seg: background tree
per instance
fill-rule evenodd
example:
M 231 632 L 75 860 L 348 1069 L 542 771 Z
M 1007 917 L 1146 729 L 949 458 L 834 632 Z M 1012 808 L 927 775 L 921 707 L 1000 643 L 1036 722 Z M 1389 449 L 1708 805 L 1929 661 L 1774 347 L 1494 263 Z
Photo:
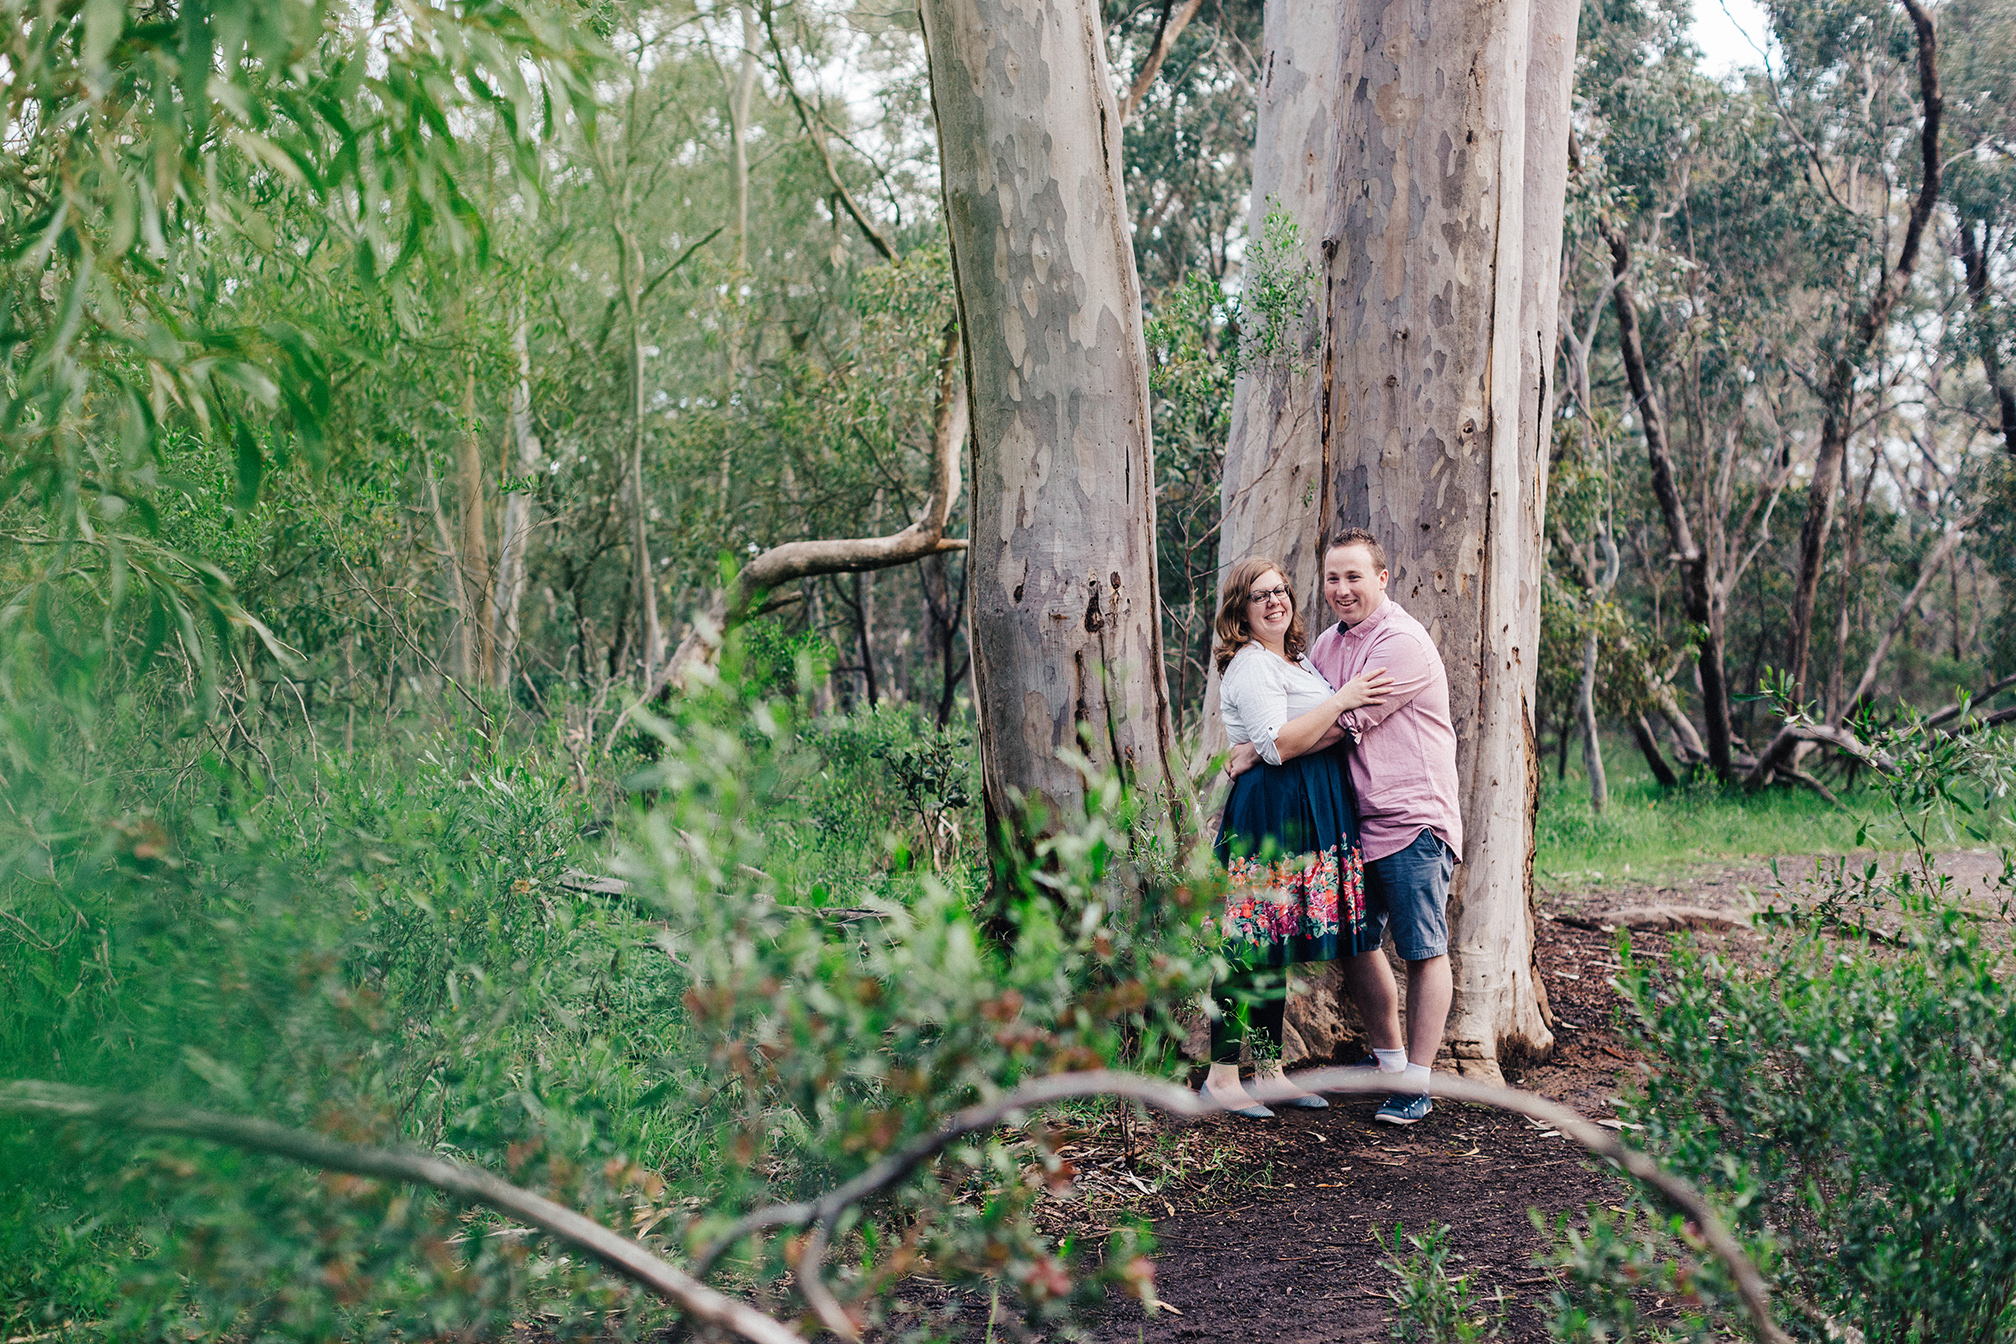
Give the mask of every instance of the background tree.
M 1083 807 L 1081 774 L 1059 751 L 1076 751 L 1180 809 L 1182 793 L 1164 676 L 1155 549 L 1155 502 L 1148 373 L 1134 260 L 1124 203 L 1117 110 L 1090 6 L 1056 6 L 1031 13 L 998 4 L 938 5 L 922 6 L 945 183 L 945 211 L 962 318 L 973 419 L 972 619 L 982 778 L 991 831 L 1032 805 L 1049 826 Z

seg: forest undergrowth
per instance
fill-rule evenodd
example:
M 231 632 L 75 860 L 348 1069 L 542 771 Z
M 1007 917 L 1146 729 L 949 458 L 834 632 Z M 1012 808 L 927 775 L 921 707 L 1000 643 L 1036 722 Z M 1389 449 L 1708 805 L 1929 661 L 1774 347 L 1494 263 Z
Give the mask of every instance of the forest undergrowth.
M 1055 1072 L 1117 1066 L 1179 1078 L 1190 1004 L 1216 968 L 1197 926 L 1219 887 L 1113 781 L 1095 782 L 1095 805 L 991 906 L 972 804 L 971 746 L 894 708 L 821 719 L 793 689 L 811 678 L 734 647 L 718 684 L 659 714 L 640 707 L 612 750 L 583 758 L 559 714 L 485 701 L 487 713 L 332 726 L 275 702 L 160 734 L 140 696 L 64 698 L 21 659 L 7 684 L 6 930 L 0 944 L 6 1075 L 281 1121 L 355 1143 L 403 1142 L 471 1161 L 567 1202 L 772 1311 L 817 1328 L 802 1290 L 803 1238 L 736 1232 L 750 1211 L 835 1188 L 972 1103 Z M 1949 1260 L 2001 1265 L 1987 1236 L 2016 1198 L 1970 1165 L 2016 1137 L 2006 1080 L 2016 1056 L 1999 938 L 1923 868 L 1837 873 L 1770 894 L 1774 944 L 1758 958 L 1621 962 L 1629 1032 L 1652 1072 L 1626 1123 L 1724 1208 L 1775 1281 L 1828 1319 L 1973 1322 L 1959 1335 L 1910 1324 L 1868 1338 L 2011 1338 L 2007 1272 L 1927 1295 L 1920 1284 L 1970 1282 Z M 556 1338 L 650 1333 L 668 1319 L 661 1304 L 505 1218 L 391 1182 L 315 1172 L 195 1140 L 10 1118 L 0 1122 L 0 1323 L 9 1338 L 118 1340 L 483 1335 L 534 1317 Z M 835 1218 L 825 1282 L 859 1325 L 922 1340 L 949 1326 L 893 1311 L 922 1284 L 991 1294 L 1018 1335 L 1060 1337 L 1092 1320 L 1110 1290 L 1153 1301 L 1153 1219 L 1270 1180 L 1252 1150 L 1086 1099 L 978 1130 Z M 1676 1217 L 1652 1199 L 1561 1225 L 1559 1338 L 1665 1338 L 1632 1321 L 1646 1281 L 1699 1308 L 1698 1338 L 1738 1321 L 1726 1285 Z M 1929 847 L 1949 823 L 1996 839 L 2012 754 L 1998 739 L 1961 743 L 1906 727 L 1878 739 L 1898 762 L 1854 842 Z M 1626 785 L 1603 821 L 1627 835 L 1667 829 L 1665 856 L 1711 846 L 1746 806 L 1798 816 L 1802 806 L 1694 791 L 1635 804 Z M 1111 1190 L 1103 1217 L 1083 1227 L 1041 1213 L 1046 1191 Z M 1543 813 L 1544 856 L 1569 852 L 1575 829 Z M 1104 1162 L 1114 1136 L 1155 1161 Z M 1881 908 L 1881 938 L 1853 933 Z M 1418 1247 L 1420 1274 L 1448 1273 Z

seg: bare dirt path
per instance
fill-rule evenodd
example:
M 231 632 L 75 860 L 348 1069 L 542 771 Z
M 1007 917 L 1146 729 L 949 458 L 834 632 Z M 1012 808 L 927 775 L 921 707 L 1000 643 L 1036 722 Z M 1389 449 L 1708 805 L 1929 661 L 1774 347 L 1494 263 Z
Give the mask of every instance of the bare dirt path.
M 1448 1224 L 1453 1273 L 1469 1273 L 1480 1297 L 1503 1291 L 1514 1339 L 1543 1339 L 1551 1280 L 1533 1261 L 1550 1240 L 1534 1227 L 1529 1210 L 1538 1210 L 1549 1223 L 1564 1214 L 1578 1219 L 1589 1202 L 1615 1203 L 1619 1187 L 1567 1141 L 1514 1116 L 1444 1102 L 1422 1123 L 1400 1130 L 1372 1122 L 1376 1100 L 1337 1099 L 1329 1111 L 1283 1111 L 1275 1122 L 1220 1121 L 1253 1160 L 1271 1164 L 1270 1179 L 1247 1189 L 1238 1205 L 1213 1206 L 1208 1189 L 1156 1222 L 1158 1294 L 1176 1310 L 1148 1315 L 1136 1304 L 1115 1302 L 1091 1337 L 1106 1343 L 1277 1341 L 1288 1344 L 1388 1339 L 1393 1276 L 1382 1267 L 1397 1222 L 1417 1233 L 1434 1224 Z M 1613 1116 L 1620 1071 L 1632 1062 L 1610 1025 L 1617 996 L 1607 980 L 1616 966 L 1613 936 L 1546 920 L 1541 926 L 1540 964 L 1561 1029 L 1556 1057 L 1547 1064 L 1508 1072 L 1508 1081 L 1573 1105 L 1594 1118 Z
M 1074 1324 L 1097 1344 L 1322 1344 L 1390 1339 L 1392 1274 L 1382 1267 L 1397 1223 L 1414 1232 L 1447 1223 L 1452 1274 L 1469 1274 L 1480 1298 L 1503 1290 L 1512 1340 L 1544 1341 L 1553 1282 L 1535 1261 L 1555 1240 L 1532 1220 L 1581 1222 L 1590 1203 L 1616 1205 L 1623 1187 L 1567 1141 L 1513 1116 L 1444 1102 L 1421 1124 L 1400 1130 L 1372 1123 L 1373 1099 L 1335 1099 L 1329 1111 L 1282 1110 L 1278 1119 L 1100 1130 L 1061 1150 L 1079 1172 L 1074 1190 L 1046 1203 L 1038 1218 L 1052 1233 L 1098 1240 L 1125 1215 L 1153 1220 L 1159 1297 L 1172 1309 L 1148 1313 L 1134 1300 L 1113 1296 L 1100 1314 Z M 1613 983 L 1620 916 L 1677 911 L 1685 932 L 1633 929 L 1633 954 L 1660 962 L 1678 935 L 1742 960 L 1764 945 L 1748 921 L 1757 910 L 1809 902 L 1819 893 L 1809 882 L 1845 861 L 1794 857 L 1770 861 L 1723 861 L 1655 881 L 1612 881 L 1597 887 L 1539 886 L 1537 963 L 1557 1022 L 1557 1052 L 1545 1063 L 1507 1070 L 1507 1081 L 1567 1104 L 1598 1121 L 1614 1116 L 1617 1097 L 1642 1064 L 1616 1029 L 1621 1001 Z M 1963 851 L 1940 856 L 1937 867 L 1995 940 L 2013 934 L 1999 854 Z M 1004 1319 L 987 1331 L 987 1305 L 948 1295 L 938 1300 L 940 1338 L 1050 1339 Z M 1846 873 L 1860 876 L 1871 855 L 1846 859 Z M 1875 855 L 1881 873 L 1910 858 Z M 1643 1305 L 1655 1321 L 1668 1313 L 1651 1301 Z

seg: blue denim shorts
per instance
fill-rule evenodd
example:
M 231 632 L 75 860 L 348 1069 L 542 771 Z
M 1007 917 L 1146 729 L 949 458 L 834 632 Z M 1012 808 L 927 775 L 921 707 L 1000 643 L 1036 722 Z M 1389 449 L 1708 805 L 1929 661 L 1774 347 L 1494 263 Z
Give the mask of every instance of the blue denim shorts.
M 1421 961 L 1448 953 L 1447 898 L 1455 861 L 1453 853 L 1431 830 L 1424 828 L 1411 844 L 1402 850 L 1364 864 L 1364 890 L 1368 930 L 1381 938 L 1390 926 L 1398 954 L 1406 961 Z

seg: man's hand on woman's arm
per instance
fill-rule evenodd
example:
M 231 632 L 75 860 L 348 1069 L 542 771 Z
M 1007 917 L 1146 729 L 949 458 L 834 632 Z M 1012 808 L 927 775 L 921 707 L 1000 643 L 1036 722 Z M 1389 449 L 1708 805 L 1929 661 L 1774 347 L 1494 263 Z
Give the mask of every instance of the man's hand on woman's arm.
M 1341 687 L 1316 708 L 1286 723 L 1275 735 L 1274 742 L 1283 762 L 1333 744 L 1345 734 L 1338 717 L 1355 708 L 1380 704 L 1391 682 L 1384 668 L 1371 670 Z M 1234 746 L 1226 768 L 1227 777 L 1235 778 L 1256 764 L 1261 757 L 1251 743 L 1239 743 Z

